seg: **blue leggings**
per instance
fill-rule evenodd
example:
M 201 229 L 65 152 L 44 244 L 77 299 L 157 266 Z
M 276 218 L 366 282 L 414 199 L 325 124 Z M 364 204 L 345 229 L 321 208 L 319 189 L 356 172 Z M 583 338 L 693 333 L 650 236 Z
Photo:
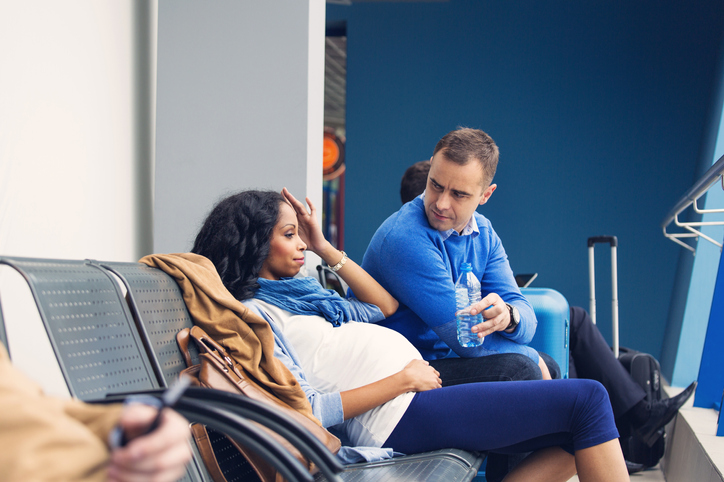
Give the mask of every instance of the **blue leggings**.
M 504 453 L 530 452 L 546 447 L 559 446 L 570 453 L 618 438 L 617 432 L 607 392 L 598 381 L 580 379 L 492 382 L 456 385 L 417 393 L 404 415 L 384 445 L 402 453 L 414 453 L 447 448 Z

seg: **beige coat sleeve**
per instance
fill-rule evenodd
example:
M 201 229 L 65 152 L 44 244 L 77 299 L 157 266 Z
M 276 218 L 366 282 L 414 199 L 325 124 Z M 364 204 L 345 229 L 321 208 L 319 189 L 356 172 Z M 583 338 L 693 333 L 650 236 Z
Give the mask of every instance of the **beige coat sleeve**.
M 60 400 L 45 396 L 40 388 L 12 366 L 4 348 L 0 344 L 0 472 L 3 481 L 104 481 L 109 454 L 107 435 L 120 416 L 121 407 L 117 405 L 107 406 L 91 406 L 75 400 Z

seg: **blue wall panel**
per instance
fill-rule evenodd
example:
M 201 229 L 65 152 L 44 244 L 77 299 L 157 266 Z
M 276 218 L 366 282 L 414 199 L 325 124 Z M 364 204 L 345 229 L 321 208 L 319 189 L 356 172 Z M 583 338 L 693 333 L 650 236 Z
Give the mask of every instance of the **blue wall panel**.
M 490 218 L 503 241 L 515 272 L 539 272 L 534 286 L 549 287 L 564 293 L 570 304 L 588 307 L 586 238 L 597 234 L 618 235 L 621 343 L 659 356 L 680 248 L 663 237 L 658 224 L 669 209 L 693 183 L 716 80 L 716 67 L 724 24 L 724 3 L 713 1 L 595 1 L 589 2 L 452 0 L 448 2 L 359 3 L 348 7 L 328 8 L 328 21 L 346 19 L 348 42 L 345 249 L 352 257 L 360 260 L 376 227 L 399 206 L 399 181 L 407 165 L 429 157 L 438 138 L 459 125 L 482 128 L 494 138 L 502 151 L 495 195 L 480 211 Z M 599 326 L 610 341 L 610 284 L 607 253 L 597 255 Z
M 711 408 L 716 404 L 721 404 L 722 394 L 724 390 L 724 343 L 724 255 L 720 259 L 716 285 L 712 302 L 701 364 L 698 378 L 699 384 L 696 391 L 694 405 L 698 407 Z

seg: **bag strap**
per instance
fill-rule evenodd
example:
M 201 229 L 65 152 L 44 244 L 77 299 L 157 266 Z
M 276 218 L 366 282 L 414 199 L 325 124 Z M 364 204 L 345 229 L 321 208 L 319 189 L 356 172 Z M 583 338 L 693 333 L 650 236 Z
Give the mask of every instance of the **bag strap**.
M 213 350 L 217 351 L 222 356 L 229 356 L 225 349 L 212 338 L 201 328 L 197 326 L 193 326 L 189 331 L 190 336 L 197 344 L 202 351 L 207 353 Z
M 225 348 L 214 340 L 201 328 L 197 326 L 193 326 L 189 331 L 190 338 L 196 343 L 201 352 L 215 358 L 227 368 L 237 375 L 241 379 L 246 379 L 246 378 L 235 362 L 228 353 Z
M 188 328 L 184 328 L 176 335 L 176 339 L 182 355 L 187 367 L 192 367 L 192 362 L 191 355 L 189 351 L 190 329 Z
M 195 423 L 190 426 L 191 432 L 205 467 L 206 467 L 214 482 L 228 482 L 222 470 L 217 459 L 207 431 L 205 426 L 201 424 Z

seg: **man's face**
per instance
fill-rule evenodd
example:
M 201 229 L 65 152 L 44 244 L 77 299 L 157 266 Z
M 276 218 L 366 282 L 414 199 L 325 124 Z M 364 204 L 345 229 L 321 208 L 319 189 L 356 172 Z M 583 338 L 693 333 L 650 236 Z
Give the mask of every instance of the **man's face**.
M 472 160 L 465 165 L 460 165 L 448 160 L 444 155 L 444 151 L 440 151 L 433 156 L 427 182 L 424 204 L 426 216 L 431 227 L 439 231 L 446 231 L 452 228 L 459 232 L 467 225 L 478 205 L 485 204 L 496 188 L 495 183 L 485 188 L 483 171 L 480 162 Z

